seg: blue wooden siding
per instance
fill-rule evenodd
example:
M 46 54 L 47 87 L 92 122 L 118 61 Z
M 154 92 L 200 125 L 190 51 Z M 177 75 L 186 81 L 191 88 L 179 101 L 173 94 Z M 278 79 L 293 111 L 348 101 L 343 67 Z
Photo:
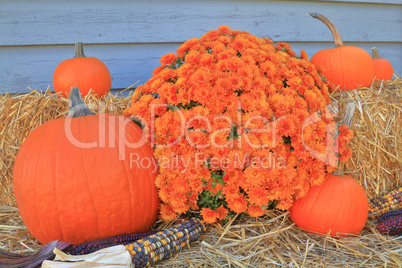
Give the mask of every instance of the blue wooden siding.
M 39 1 L 15 0 L 3 0 L 0 6 L 0 93 L 8 92 L 12 93 L 29 91 L 28 87 L 40 90 L 52 89 L 52 81 L 53 71 L 60 62 L 74 55 L 74 41 L 82 41 L 85 45 L 85 55 L 99 58 L 106 64 L 112 74 L 112 88 L 117 89 L 126 88 L 138 81 L 141 85 L 151 77 L 153 69 L 158 66 L 160 56 L 168 52 L 174 52 L 181 43 L 192 37 L 198 37 L 221 25 L 227 25 L 234 29 L 245 30 L 257 36 L 290 43 L 297 53 L 302 48 L 311 56 L 320 49 L 333 47 L 332 35 L 325 25 L 309 16 L 308 12 L 320 12 L 332 20 L 337 27 L 346 45 L 354 45 L 359 46 L 371 53 L 371 49 L 374 45 L 379 49 L 382 57 L 390 60 L 397 75 L 402 75 L 402 0 L 372 0 L 294 1 L 280 1 L 210 0 L 206 1 L 162 0 L 134 1 L 122 0 L 84 1 L 80 0 L 60 1 L 43 0 Z

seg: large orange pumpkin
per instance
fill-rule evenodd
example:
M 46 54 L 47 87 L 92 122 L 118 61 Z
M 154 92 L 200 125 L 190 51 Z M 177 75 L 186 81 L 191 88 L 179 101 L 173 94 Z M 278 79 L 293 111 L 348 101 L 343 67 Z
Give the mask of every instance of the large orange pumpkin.
M 157 217 L 159 206 L 159 200 L 154 183 L 157 170 L 150 145 L 142 143 L 142 129 L 125 117 L 111 114 L 93 114 L 83 103 L 77 87 L 70 93 L 70 116 L 49 121 L 39 126 L 26 138 L 17 155 L 14 170 L 14 188 L 16 201 L 22 218 L 30 233 L 43 244 L 56 240 L 77 243 L 121 234 L 143 232 L 151 228 Z
M 369 87 L 373 82 L 375 75 L 374 63 L 369 53 L 363 49 L 355 46 L 344 46 L 338 31 L 329 19 L 318 13 L 310 13 L 311 16 L 322 21 L 331 31 L 333 35 L 335 43 L 335 48 L 325 49 L 319 51 L 313 55 L 310 61 L 318 67 L 323 68 L 323 76 L 336 86 L 339 86 L 340 90 L 352 90 L 360 86 Z
M 83 50 L 83 44 L 80 42 L 75 42 L 75 55 L 73 58 L 62 61 L 56 68 L 53 75 L 53 86 L 56 93 L 60 93 L 67 98 L 71 87 L 79 87 L 82 94 L 84 96 L 88 94 L 91 89 L 91 94 L 95 94 L 100 97 L 110 92 L 111 86 L 111 76 L 109 71 L 105 64 L 100 60 L 94 57 L 85 57 Z
M 378 50 L 375 46 L 372 49 L 373 60 L 375 67 L 375 75 L 377 80 L 391 80 L 393 76 L 393 69 L 392 65 L 388 60 L 381 58 Z
M 364 190 L 358 182 L 349 176 L 343 174 L 343 165 L 341 164 L 334 174 L 328 174 L 321 185 L 313 186 L 309 191 L 305 197 L 295 200 L 290 210 L 290 217 L 295 224 L 306 231 L 321 234 L 325 234 L 330 233 L 332 237 L 357 235 L 364 228 L 368 215 L 368 201 Z M 344 124 L 350 127 L 355 109 L 355 103 L 349 103 L 346 110 Z

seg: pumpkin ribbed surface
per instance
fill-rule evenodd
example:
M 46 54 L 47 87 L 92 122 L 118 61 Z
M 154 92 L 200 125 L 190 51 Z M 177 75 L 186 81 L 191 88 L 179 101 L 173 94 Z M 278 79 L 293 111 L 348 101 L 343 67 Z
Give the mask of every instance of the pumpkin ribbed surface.
M 376 79 L 379 80 L 392 80 L 393 74 L 393 68 L 391 63 L 386 59 L 381 58 L 378 49 L 375 47 L 372 48 L 373 62 L 375 67 L 375 71 Z
M 319 66 L 325 71 L 321 74 L 336 86 L 339 85 L 341 90 L 351 90 L 361 86 L 368 87 L 372 84 L 375 73 L 373 61 L 369 53 L 359 47 L 349 46 L 344 46 L 335 48 L 321 50 L 312 56 L 310 61 L 317 66 Z
M 97 94 L 99 97 L 108 93 L 111 88 L 111 76 L 105 64 L 99 59 L 92 57 L 83 57 L 81 58 L 67 59 L 59 64 L 56 69 L 53 76 L 53 86 L 56 92 L 60 92 L 64 96 L 68 97 L 71 86 L 76 86 L 80 88 L 83 96 L 87 95 L 90 90 L 93 94 Z
M 393 68 L 391 64 L 388 60 L 379 58 L 374 58 L 373 60 L 375 67 L 376 80 L 392 80 L 393 74 Z
M 335 86 L 339 86 L 339 90 L 352 90 L 360 86 L 369 87 L 373 81 L 375 76 L 375 70 L 373 61 L 369 53 L 360 47 L 352 46 L 344 46 L 340 35 L 334 24 L 326 17 L 318 13 L 310 13 L 311 16 L 323 22 L 330 30 L 334 38 L 335 48 L 321 50 L 314 54 L 310 61 L 321 70 L 324 77 Z
M 111 76 L 109 71 L 105 64 L 100 60 L 94 57 L 87 57 L 84 55 L 83 44 L 80 42 L 75 42 L 75 56 L 71 59 L 65 60 L 58 65 L 53 74 L 53 86 L 56 93 L 60 93 L 65 97 L 69 96 L 71 87 L 79 87 L 81 94 L 85 96 L 91 91 L 92 94 L 96 94 L 100 97 L 107 94 L 111 88 Z
M 14 169 L 14 190 L 20 213 L 25 224 L 34 237 L 44 244 L 54 240 L 67 241 L 77 243 L 127 233 L 137 233 L 146 231 L 154 224 L 158 211 L 159 201 L 154 183 L 155 170 L 152 165 L 146 168 L 130 163 L 130 157 L 153 159 L 152 148 L 146 144 L 137 148 L 124 144 L 139 142 L 143 131 L 134 123 L 121 116 L 105 114 L 103 115 L 89 115 L 76 118 L 61 118 L 47 122 L 35 129 L 24 142 L 17 156 Z M 92 148 L 82 148 L 87 146 Z
M 290 216 L 293 222 L 299 227 L 307 231 L 322 234 L 326 234 L 330 231 L 330 236 L 344 236 L 355 235 L 362 231 L 367 220 L 368 212 L 368 202 L 364 190 L 357 181 L 348 176 L 327 175 L 326 179 L 321 185 L 312 187 L 306 196 L 300 199 L 295 200 L 290 210 Z

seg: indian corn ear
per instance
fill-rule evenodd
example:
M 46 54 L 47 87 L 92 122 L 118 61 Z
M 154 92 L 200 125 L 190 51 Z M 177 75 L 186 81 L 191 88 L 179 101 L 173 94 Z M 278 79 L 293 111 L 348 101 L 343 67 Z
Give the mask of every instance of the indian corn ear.
M 140 240 L 138 240 L 132 244 L 126 246 L 130 253 L 135 267 L 147 267 L 158 261 L 170 258 L 173 254 L 178 252 L 187 244 L 199 238 L 202 232 L 206 230 L 205 224 L 198 219 L 193 218 L 175 227 L 170 228 L 152 235 Z
M 383 234 L 390 235 L 402 235 L 402 214 L 400 214 L 395 216 L 394 216 L 380 222 L 376 227 L 379 232 Z
M 381 197 L 377 198 L 374 199 L 369 202 L 369 211 L 371 214 L 375 214 L 377 215 L 385 213 L 389 211 L 397 209 L 402 208 L 402 187 L 398 188 L 400 189 L 396 189 L 388 193 Z
M 402 215 L 402 207 L 401 209 L 397 209 L 397 210 L 390 211 L 379 216 L 378 218 L 378 222 L 380 222 L 388 219 L 395 216 Z
M 156 231 L 151 231 L 147 232 L 133 234 L 127 234 L 115 236 L 87 242 L 79 244 L 74 244 L 69 251 L 70 254 L 75 255 L 82 255 L 92 253 L 98 250 L 109 247 L 119 245 L 126 245 L 134 242 L 135 241 L 156 233 Z

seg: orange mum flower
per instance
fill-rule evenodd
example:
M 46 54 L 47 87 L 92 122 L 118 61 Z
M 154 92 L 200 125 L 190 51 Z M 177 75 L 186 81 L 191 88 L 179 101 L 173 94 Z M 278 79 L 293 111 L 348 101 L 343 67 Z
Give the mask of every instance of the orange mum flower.
M 171 207 L 165 204 L 161 204 L 160 209 L 160 214 L 161 218 L 167 221 L 174 221 L 177 216 L 177 215 Z
M 227 26 L 221 25 L 223 26 L 220 26 L 218 27 L 218 31 L 225 34 L 229 34 L 231 33 L 231 29 Z
M 253 188 L 249 190 L 249 203 L 260 207 L 262 206 L 266 206 L 268 203 L 269 199 L 266 190 L 262 188 Z
M 240 196 L 234 199 L 230 202 L 228 202 L 228 208 L 237 213 L 242 213 L 246 211 L 247 209 L 247 203 L 245 199 L 242 197 Z
M 343 152 L 340 157 L 339 161 L 343 163 L 347 162 L 351 156 L 351 152 L 352 154 L 350 147 L 347 147 Z
M 208 85 L 212 78 L 212 75 L 208 68 L 203 67 L 203 68 L 198 69 L 190 78 L 191 82 L 190 82 L 193 86 L 198 87 L 204 85 Z
M 277 133 L 280 135 L 286 136 L 290 136 L 295 132 L 296 128 L 296 127 L 293 120 L 289 119 L 284 119 L 280 121 L 279 120 Z
M 203 217 L 204 221 L 208 223 L 212 223 L 216 222 L 219 217 L 219 213 L 209 208 L 205 207 L 203 208 L 202 208 L 200 212 L 202 217 Z
M 275 45 L 268 38 L 259 38 L 244 31 L 232 31 L 228 26 L 220 26 L 217 30 L 213 30 L 198 38 L 192 38 L 182 44 L 175 53 L 168 53 L 160 58 L 161 65 L 154 70 L 153 75 L 145 84 L 138 87 L 131 100 L 132 104 L 124 112 L 125 116 L 143 120 L 148 141 L 155 146 L 154 156 L 159 162 L 158 175 L 155 182 L 161 200 L 160 215 L 163 220 L 172 220 L 182 213 L 194 213 L 189 210 L 199 210 L 203 218 L 209 223 L 223 221 L 235 213 L 245 213 L 255 217 L 263 215 L 270 201 L 278 200 L 278 208 L 289 209 L 293 199 L 304 196 L 311 186 L 321 184 L 326 175 L 335 168 L 329 164 L 339 159 L 343 162 L 350 158 L 351 151 L 347 144 L 354 134 L 347 127 L 341 127 L 337 137 L 326 134 L 334 132 L 333 118 L 320 118 L 331 101 L 329 94 L 333 87 L 322 79 L 316 67 L 308 61 L 308 57 L 303 49 L 299 58 L 287 43 L 280 42 Z
M 173 53 L 168 53 L 164 55 L 163 55 L 160 60 L 160 62 L 167 65 L 172 63 L 173 61 L 177 59 L 177 55 Z
M 210 65 L 213 61 L 214 60 L 214 56 L 213 55 L 208 53 L 205 53 L 200 56 L 199 62 L 201 66 L 206 66 Z
M 216 209 L 217 214 L 218 212 L 218 216 L 217 218 L 218 220 L 222 220 L 226 218 L 228 211 L 227 207 L 226 209 L 222 204 L 220 207 Z
M 266 211 L 266 209 L 262 209 L 260 206 L 256 206 L 250 205 L 248 208 L 247 212 L 249 216 L 254 217 L 259 217 L 264 215 Z
M 301 49 L 301 53 L 300 57 L 305 60 L 309 61 L 308 55 L 307 54 L 304 49 Z
M 199 40 L 198 38 L 192 38 L 188 40 L 177 49 L 176 53 L 181 56 L 187 51 L 189 50 L 200 41 Z
M 347 125 L 341 125 L 343 126 L 339 127 L 339 137 L 342 141 L 347 142 L 349 142 L 353 137 L 353 131 L 346 126 Z
M 241 196 L 240 195 L 239 187 L 233 184 L 228 184 L 224 186 L 223 189 L 222 193 L 226 196 L 225 197 L 228 202 L 237 198 Z M 234 177 L 233 179 L 235 179 Z
M 191 50 L 185 57 L 185 61 L 190 64 L 197 64 L 199 62 L 200 58 L 200 54 L 199 52 L 195 50 Z

